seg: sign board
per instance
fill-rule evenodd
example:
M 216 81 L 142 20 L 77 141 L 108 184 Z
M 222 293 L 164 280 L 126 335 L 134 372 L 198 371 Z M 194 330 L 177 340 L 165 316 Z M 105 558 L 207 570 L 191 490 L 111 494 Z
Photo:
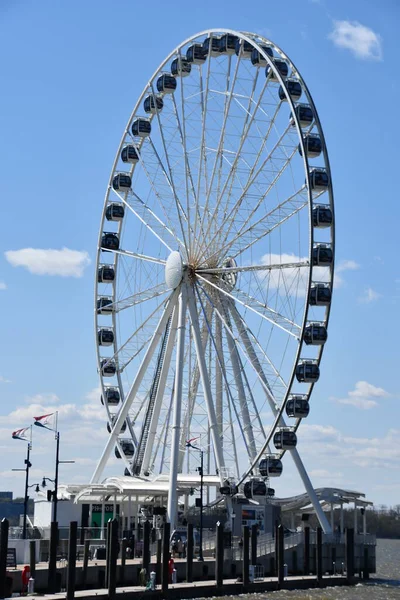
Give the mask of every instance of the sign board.
M 264 532 L 265 512 L 264 507 L 257 507 L 253 506 L 242 506 L 242 524 L 243 526 L 247 525 L 251 527 L 252 525 L 257 524 L 260 532 Z
M 16 558 L 16 549 L 14 548 L 8 548 L 7 550 L 6 563 L 6 567 L 9 568 L 15 568 L 17 567 Z

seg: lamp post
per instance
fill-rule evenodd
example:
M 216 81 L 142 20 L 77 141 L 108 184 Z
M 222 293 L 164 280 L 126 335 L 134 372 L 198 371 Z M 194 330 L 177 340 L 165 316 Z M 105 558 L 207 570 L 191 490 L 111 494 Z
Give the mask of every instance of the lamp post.
M 27 453 L 25 461 L 25 468 L 21 469 L 12 469 L 12 471 L 25 471 L 25 484 L 24 503 L 23 526 L 23 531 L 22 538 L 26 540 L 27 520 L 28 500 L 29 498 L 28 493 L 28 489 L 33 486 L 29 486 L 29 470 L 32 465 L 30 461 L 30 454 L 32 447 L 32 428 L 30 427 L 17 430 L 12 433 L 12 438 L 17 439 L 28 442 L 27 447 Z M 30 440 L 27 436 L 27 433 L 28 429 L 30 432 Z
M 200 453 L 200 465 L 197 469 L 200 475 L 200 531 L 199 550 L 199 554 L 198 561 L 203 562 L 204 558 L 203 557 L 203 465 L 203 454 L 204 454 L 202 449 L 193 445 L 190 441 L 186 442 L 186 446 L 199 451 Z
M 57 426 L 58 414 L 57 412 L 33 418 L 35 419 L 34 425 L 50 430 L 55 432 L 56 447 L 55 476 L 54 480 L 43 476 L 42 487 L 46 487 L 46 480 L 51 481 L 54 485 L 54 491 L 48 493 L 48 500 L 50 495 L 53 501 L 53 510 L 52 521 L 57 522 L 58 489 L 58 478 L 59 464 L 73 463 L 76 461 L 70 460 L 63 461 L 59 459 L 60 435 Z M 55 414 L 55 428 L 49 427 L 47 424 Z

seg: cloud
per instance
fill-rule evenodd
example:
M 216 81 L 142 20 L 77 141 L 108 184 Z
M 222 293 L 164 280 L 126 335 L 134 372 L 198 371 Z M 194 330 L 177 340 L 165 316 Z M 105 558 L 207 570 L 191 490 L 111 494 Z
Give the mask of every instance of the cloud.
M 8 379 L 1 375 L 0 376 L 0 383 L 11 383 L 11 380 Z
M 333 30 L 328 37 L 337 47 L 350 50 L 356 58 L 367 60 L 380 61 L 383 59 L 382 44 L 381 37 L 371 29 L 363 25 L 356 21 L 351 22 L 344 20 L 335 20 Z
M 335 401 L 340 404 L 353 406 L 363 410 L 368 410 L 377 406 L 378 406 L 378 402 L 374 398 L 380 399 L 381 398 L 385 398 L 391 395 L 382 388 L 377 387 L 365 381 L 358 381 L 355 385 L 355 389 L 349 392 L 346 398 L 337 399 L 331 398 Z
M 339 262 L 335 267 L 334 280 L 334 288 L 338 288 L 345 284 L 344 278 L 340 274 L 349 271 L 359 270 L 360 266 L 358 263 L 353 260 L 344 259 Z
M 374 290 L 370 287 L 366 287 L 362 295 L 357 300 L 361 303 L 367 304 L 375 302 L 377 300 L 383 296 L 379 293 Z
M 4 290 L 7 289 L 7 286 L 5 282 L 1 281 L 0 282 L 0 290 Z
M 71 250 L 65 247 L 60 250 L 54 249 L 42 249 L 26 248 L 14 251 L 10 250 L 5 252 L 5 256 L 7 260 L 12 266 L 17 267 L 21 266 L 26 268 L 30 273 L 38 275 L 47 275 L 67 277 L 82 277 L 84 270 L 91 262 L 88 253 L 84 251 Z

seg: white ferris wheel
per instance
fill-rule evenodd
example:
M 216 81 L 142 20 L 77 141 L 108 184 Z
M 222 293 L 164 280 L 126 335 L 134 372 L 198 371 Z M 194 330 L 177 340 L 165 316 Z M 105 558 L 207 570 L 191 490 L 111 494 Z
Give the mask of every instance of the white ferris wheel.
M 163 475 L 169 479 L 169 520 L 175 520 L 177 477 L 195 470 L 199 458 L 186 441 L 195 438 L 204 452 L 204 471 L 219 475 L 221 486 L 234 492 L 254 483 L 268 495 L 268 479 L 283 472 L 282 456 L 290 453 L 325 531 L 329 528 L 296 447 L 301 421 L 308 416 L 311 392 L 319 377 L 322 352 L 326 340 L 333 284 L 334 248 L 334 219 L 332 182 L 324 136 L 313 100 L 296 66 L 276 44 L 255 33 L 210 29 L 185 40 L 163 61 L 143 90 L 126 125 L 113 165 L 105 199 L 98 242 L 95 294 L 95 331 L 102 398 L 111 435 L 91 481 L 97 483 L 113 450 L 124 466 L 126 475 L 150 481 Z

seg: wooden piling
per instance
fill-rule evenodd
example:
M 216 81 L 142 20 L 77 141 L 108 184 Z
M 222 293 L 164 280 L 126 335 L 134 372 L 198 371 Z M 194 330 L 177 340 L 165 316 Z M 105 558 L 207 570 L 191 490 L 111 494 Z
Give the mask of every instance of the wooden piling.
M 307 577 L 310 573 L 310 530 L 309 526 L 305 526 L 304 531 L 304 544 L 303 567 L 303 575 Z
M 346 548 L 345 552 L 346 560 L 346 571 L 347 579 L 350 580 L 354 577 L 354 528 L 346 528 Z
M 280 588 L 284 580 L 284 532 L 283 525 L 278 525 L 278 550 L 277 559 L 278 567 L 277 565 L 278 577 L 278 585 Z
M 163 532 L 163 545 L 162 568 L 162 589 L 163 593 L 168 592 L 169 572 L 169 566 L 170 544 L 170 523 L 164 523 Z
M 83 562 L 82 571 L 82 585 L 85 586 L 86 582 L 88 568 L 88 564 L 90 551 L 90 539 L 85 539 L 84 544 Z
M 242 570 L 243 576 L 243 586 L 247 586 L 249 583 L 249 545 L 250 531 L 248 526 L 244 526 L 243 529 L 243 566 Z
M 186 581 L 189 583 L 193 582 L 193 548 L 194 544 L 193 535 L 193 524 L 187 524 L 187 538 L 186 573 Z
M 50 546 L 49 557 L 48 580 L 48 593 L 52 594 L 56 593 L 57 589 L 57 559 L 58 537 L 58 523 L 52 520 L 50 528 Z
M 29 543 L 29 549 L 30 565 L 30 569 L 31 577 L 35 579 L 36 563 L 36 541 L 34 540 L 30 540 Z
M 223 578 L 224 556 L 224 548 L 223 525 L 218 521 L 216 528 L 216 559 L 215 566 L 216 588 L 221 589 L 223 585 Z
M 66 600 L 73 600 L 75 595 L 76 573 L 76 564 L 77 542 L 77 537 L 78 525 L 76 521 L 70 522 L 69 534 L 68 553 L 67 585 L 66 596 Z
M 108 578 L 107 582 L 108 592 L 108 600 L 115 600 L 116 596 L 117 570 L 118 546 L 118 521 L 114 518 L 110 523 L 109 533 L 110 535 L 109 552 L 107 570 Z
M 0 529 L 0 599 L 4 599 L 6 596 L 6 585 L 7 553 L 8 545 L 9 525 L 9 521 L 4 517 L 1 522 Z
M 146 520 L 143 527 L 143 546 L 142 563 L 142 567 L 146 572 L 146 577 L 149 578 L 150 554 L 150 544 L 151 526 L 150 521 Z
M 317 527 L 317 531 L 316 532 L 317 536 L 316 553 L 317 554 L 316 561 L 316 573 L 317 581 L 319 585 L 322 581 L 323 570 L 322 567 L 322 529 L 321 527 Z
M 257 524 L 253 524 L 251 527 L 251 565 L 256 565 L 257 563 L 257 542 L 258 528 Z

